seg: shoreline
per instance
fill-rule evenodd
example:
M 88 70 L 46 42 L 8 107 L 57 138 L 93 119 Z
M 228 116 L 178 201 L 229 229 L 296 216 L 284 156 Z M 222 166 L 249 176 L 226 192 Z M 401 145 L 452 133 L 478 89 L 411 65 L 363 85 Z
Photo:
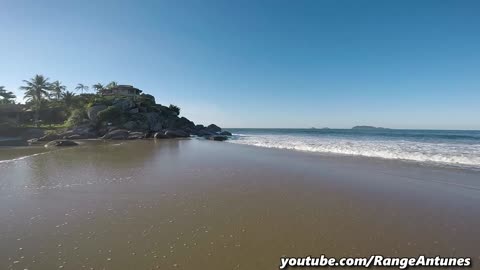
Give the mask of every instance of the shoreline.
M 262 148 L 203 140 L 136 140 L 114 145 L 120 141 L 70 148 L 10 163 L 0 163 L 0 170 L 5 174 L 0 183 L 0 228 L 0 268 L 6 268 L 18 259 L 18 267 L 37 269 L 55 269 L 62 265 L 74 269 L 87 267 L 114 269 L 149 269 L 158 266 L 163 269 L 208 269 L 270 269 L 277 267 L 281 256 L 301 256 L 323 254 L 340 257 L 379 254 L 386 256 L 471 256 L 474 262 L 480 259 L 475 251 L 479 241 L 480 187 L 478 173 L 471 171 L 424 167 L 400 163 L 342 157 L 326 157 L 315 154 Z
M 356 161 L 360 162 L 365 161 L 375 163 L 384 162 L 388 163 L 410 165 L 434 170 L 439 169 L 465 171 L 480 172 L 480 168 L 475 166 L 469 166 L 462 164 L 455 165 L 447 163 L 434 162 L 430 161 L 422 161 L 394 158 L 388 158 L 373 156 L 327 152 L 322 152 L 285 148 L 254 145 L 233 142 L 234 138 L 222 143 L 237 145 L 238 146 L 256 149 L 263 149 L 267 151 L 278 151 L 278 153 L 298 153 L 315 156 L 322 158 L 328 158 L 339 159 L 339 163 L 342 159 Z M 108 140 L 100 138 L 89 138 L 87 139 L 76 139 L 68 140 L 78 143 L 80 146 L 90 142 L 100 142 L 104 144 L 115 144 L 131 142 L 135 140 Z M 0 149 L 43 149 L 48 143 L 48 141 L 29 145 L 10 145 L 0 146 Z M 193 136 L 186 138 L 181 138 L 159 139 L 169 141 L 172 140 L 193 140 L 206 141 L 206 138 Z M 140 141 L 155 143 L 158 139 L 153 138 L 145 138 Z M 0 157 L 0 161 L 7 161 L 1 157 Z

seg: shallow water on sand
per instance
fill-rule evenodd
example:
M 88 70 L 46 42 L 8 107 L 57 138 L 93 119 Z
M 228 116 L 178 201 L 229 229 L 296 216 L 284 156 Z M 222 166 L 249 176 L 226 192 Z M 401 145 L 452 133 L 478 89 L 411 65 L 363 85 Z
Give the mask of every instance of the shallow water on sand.
M 480 238 L 480 173 L 470 171 L 434 168 L 375 160 L 333 157 L 198 140 L 145 141 L 115 142 L 86 141 L 78 147 L 53 150 L 42 148 L 0 148 L 0 269 L 277 269 L 280 256 L 300 256 L 325 254 L 329 256 L 368 256 L 372 254 L 391 256 L 441 255 L 446 256 L 471 256 L 478 261 L 478 245 Z

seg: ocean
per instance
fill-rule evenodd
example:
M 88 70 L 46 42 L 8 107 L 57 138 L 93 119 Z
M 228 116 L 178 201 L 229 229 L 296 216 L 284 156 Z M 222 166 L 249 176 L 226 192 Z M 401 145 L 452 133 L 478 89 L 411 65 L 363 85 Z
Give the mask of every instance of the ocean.
M 411 130 L 389 129 L 230 129 L 234 135 L 231 143 L 250 145 L 261 147 L 285 149 L 300 151 L 328 154 L 358 156 L 415 162 L 444 166 L 459 167 L 473 169 L 480 169 L 480 131 L 450 130 Z

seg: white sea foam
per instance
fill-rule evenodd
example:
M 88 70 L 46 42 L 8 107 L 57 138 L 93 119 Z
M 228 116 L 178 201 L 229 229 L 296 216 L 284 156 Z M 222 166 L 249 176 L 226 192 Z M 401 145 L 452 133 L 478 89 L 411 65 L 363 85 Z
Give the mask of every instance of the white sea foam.
M 412 161 L 433 163 L 465 167 L 473 167 L 480 168 L 480 144 L 442 143 L 423 142 L 402 140 L 379 140 L 353 139 L 329 137 L 284 135 L 243 135 L 239 134 L 229 142 L 270 148 L 288 149 L 300 151 L 348 155 Z
M 18 161 L 33 157 L 46 154 L 50 152 L 39 152 L 41 153 L 37 153 L 29 155 L 19 157 L 11 159 L 1 160 L 0 159 L 0 164 L 3 163 L 9 163 Z

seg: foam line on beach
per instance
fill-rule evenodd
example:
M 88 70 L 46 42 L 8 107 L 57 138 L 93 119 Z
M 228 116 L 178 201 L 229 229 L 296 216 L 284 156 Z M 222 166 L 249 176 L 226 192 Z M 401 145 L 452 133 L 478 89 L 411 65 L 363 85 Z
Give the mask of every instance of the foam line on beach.
M 235 136 L 231 143 L 250 145 L 259 147 L 283 149 L 293 150 L 307 152 L 315 152 L 319 153 L 367 157 L 428 163 L 432 163 L 460 167 L 480 168 L 480 144 L 455 144 L 423 142 L 417 142 L 402 140 L 378 140 L 356 139 L 335 138 L 281 135 L 250 135 L 246 136 Z

